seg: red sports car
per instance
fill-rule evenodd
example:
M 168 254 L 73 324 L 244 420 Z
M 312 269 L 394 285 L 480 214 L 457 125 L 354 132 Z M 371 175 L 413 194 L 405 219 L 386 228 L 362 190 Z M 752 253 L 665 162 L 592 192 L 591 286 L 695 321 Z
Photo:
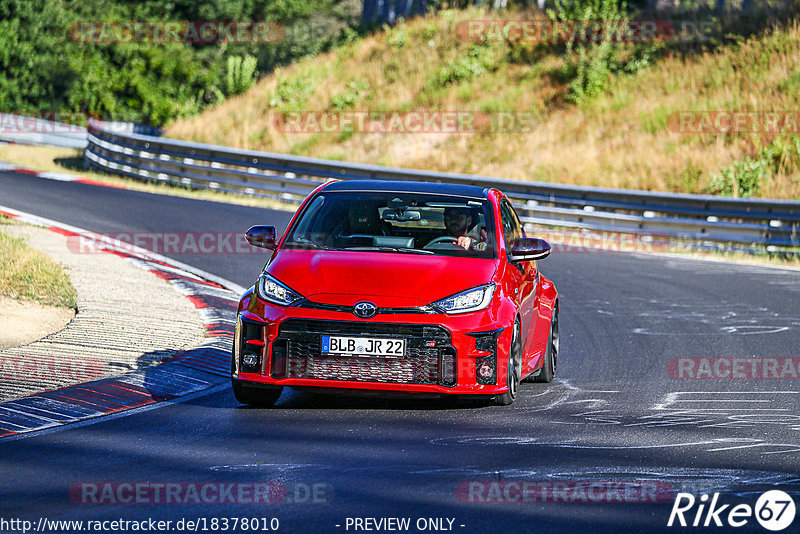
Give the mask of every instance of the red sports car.
M 558 295 L 553 283 L 540 273 L 536 262 L 550 253 L 549 243 L 527 236 L 509 200 L 499 190 L 463 185 L 358 180 L 329 182 L 316 189 L 302 204 L 279 241 L 273 226 L 254 226 L 245 234 L 250 244 L 273 251 L 256 284 L 244 294 L 239 304 L 232 360 L 232 387 L 240 403 L 266 406 L 276 402 L 284 387 L 443 395 L 480 395 L 494 398 L 500 406 L 514 403 L 522 380 L 550 382 L 555 375 L 558 352 Z

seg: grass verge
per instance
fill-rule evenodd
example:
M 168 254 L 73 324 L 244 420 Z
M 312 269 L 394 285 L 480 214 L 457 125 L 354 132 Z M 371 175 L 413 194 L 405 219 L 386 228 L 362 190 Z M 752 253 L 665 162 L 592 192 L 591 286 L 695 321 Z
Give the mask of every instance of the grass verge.
M 52 260 L 42 253 L 30 247 L 24 239 L 12 237 L 2 230 L 2 226 L 10 224 L 10 219 L 0 213 L 0 296 L 4 296 L 17 300 L 37 302 L 44 305 L 72 308 L 77 308 L 77 293 L 64 270 Z

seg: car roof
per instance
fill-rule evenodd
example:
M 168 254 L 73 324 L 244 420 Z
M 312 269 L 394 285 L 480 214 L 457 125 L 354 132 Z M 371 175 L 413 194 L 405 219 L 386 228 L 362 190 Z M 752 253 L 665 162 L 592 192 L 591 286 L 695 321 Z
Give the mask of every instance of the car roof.
M 489 189 L 477 186 L 456 184 L 406 181 L 373 180 L 349 180 L 332 182 L 325 186 L 324 191 L 336 192 L 341 191 L 368 191 L 410 193 L 425 193 L 447 195 L 480 199 L 487 199 Z

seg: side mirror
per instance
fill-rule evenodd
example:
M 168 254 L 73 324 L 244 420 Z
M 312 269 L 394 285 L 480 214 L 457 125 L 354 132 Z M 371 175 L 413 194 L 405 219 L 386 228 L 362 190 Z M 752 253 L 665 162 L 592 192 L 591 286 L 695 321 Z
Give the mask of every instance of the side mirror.
M 542 239 L 534 238 L 519 238 L 514 246 L 509 257 L 510 262 L 539 260 L 543 259 L 549 255 L 551 251 L 551 247 L 548 242 Z
M 276 248 L 277 234 L 274 226 L 256 225 L 249 228 L 245 234 L 246 239 L 249 244 L 253 246 L 274 250 Z

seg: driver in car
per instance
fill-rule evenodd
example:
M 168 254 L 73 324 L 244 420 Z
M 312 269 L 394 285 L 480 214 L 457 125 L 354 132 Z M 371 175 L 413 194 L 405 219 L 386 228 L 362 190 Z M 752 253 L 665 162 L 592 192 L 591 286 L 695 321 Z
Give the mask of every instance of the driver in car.
M 478 221 L 474 211 L 468 208 L 449 207 L 444 210 L 444 222 L 448 235 L 453 237 L 458 245 L 467 250 L 473 250 L 484 251 L 487 245 L 486 240 L 486 231 L 482 230 L 479 235 L 469 235 L 476 225 Z

